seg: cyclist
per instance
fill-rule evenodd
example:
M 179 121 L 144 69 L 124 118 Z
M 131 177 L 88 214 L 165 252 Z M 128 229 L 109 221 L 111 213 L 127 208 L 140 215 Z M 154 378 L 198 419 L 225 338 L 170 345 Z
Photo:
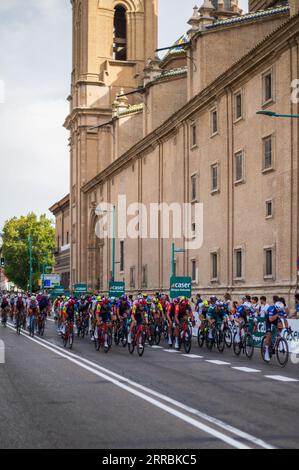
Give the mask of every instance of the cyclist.
M 273 296 L 274 305 L 270 306 L 267 312 L 265 317 L 266 321 L 266 329 L 265 352 L 265 360 L 269 362 L 270 360 L 269 348 L 271 347 L 272 343 L 272 324 L 278 329 L 279 335 L 283 328 L 283 324 L 282 319 L 285 324 L 285 328 L 288 328 L 287 314 L 285 308 L 283 304 L 277 296 Z
M 1 305 L 1 313 L 2 323 L 5 324 L 6 324 L 8 314 L 9 310 L 9 302 L 6 295 L 5 294 L 2 298 Z
M 112 307 L 108 297 L 103 297 L 100 302 L 99 301 L 97 306 L 96 313 L 96 326 L 99 328 L 101 324 L 104 324 L 104 329 L 105 333 L 104 340 L 104 345 L 106 349 L 108 346 L 108 339 L 107 328 L 111 323 L 112 311 Z
M 37 316 L 39 312 L 39 308 L 37 300 L 35 296 L 34 295 L 30 297 L 27 312 L 28 324 L 30 335 L 30 336 L 34 336 L 34 323 Z
M 170 302 L 169 302 L 166 315 L 168 323 L 168 343 L 170 347 L 172 347 L 173 341 L 172 342 L 173 336 L 173 327 L 175 319 L 175 313 L 176 305 L 180 304 L 179 303 L 179 299 L 177 298 Z
M 78 326 L 83 325 L 84 328 L 87 320 L 88 322 L 88 312 L 89 304 L 88 300 L 85 296 L 81 296 L 81 297 L 77 304 L 77 311 L 78 315 L 77 322 L 77 327 L 80 327 Z
M 176 304 L 175 311 L 175 330 L 174 334 L 175 338 L 175 349 L 179 350 L 179 340 L 180 330 L 184 322 L 189 320 L 189 317 L 191 320 L 194 327 L 195 325 L 194 317 L 191 306 L 187 298 L 186 297 L 182 297 L 177 305 Z
M 141 325 L 139 324 L 147 323 L 148 325 L 148 315 L 146 312 L 146 306 L 147 304 L 145 300 L 141 298 L 141 300 L 140 298 L 137 304 L 135 301 L 132 311 L 131 324 L 129 333 L 128 338 L 128 344 L 132 344 L 132 333 L 135 327 Z
M 236 343 L 240 343 L 241 338 L 240 337 L 241 333 L 248 325 L 248 308 L 243 304 L 242 304 L 237 307 L 236 311 L 235 316 L 234 316 L 237 329 L 235 340 Z
M 14 308 L 15 312 L 16 320 L 16 323 L 18 319 L 21 324 L 23 327 L 24 320 L 24 316 L 26 308 L 26 302 L 23 298 L 22 294 L 18 294 L 15 304 Z

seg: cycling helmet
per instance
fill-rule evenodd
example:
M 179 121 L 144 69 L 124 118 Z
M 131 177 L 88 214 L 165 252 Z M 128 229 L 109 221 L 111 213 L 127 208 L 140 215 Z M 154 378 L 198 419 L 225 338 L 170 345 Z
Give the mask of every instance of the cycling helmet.
M 120 299 L 121 301 L 126 302 L 128 299 L 127 295 L 123 294 Z

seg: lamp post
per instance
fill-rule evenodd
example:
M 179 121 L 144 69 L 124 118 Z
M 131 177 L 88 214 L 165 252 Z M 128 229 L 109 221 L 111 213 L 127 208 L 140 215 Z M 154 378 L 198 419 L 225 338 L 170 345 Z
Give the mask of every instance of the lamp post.
M 262 115 L 269 117 L 273 117 L 292 118 L 299 118 L 299 115 L 297 114 L 284 114 L 278 113 L 271 111 L 264 111 L 260 110 L 262 111 L 257 111 L 257 113 L 255 114 Z
M 171 267 L 172 277 L 176 276 L 175 275 L 175 253 L 183 253 L 187 251 L 186 249 L 180 248 L 176 249 L 175 247 L 175 243 L 173 240 L 172 245 L 172 258 Z

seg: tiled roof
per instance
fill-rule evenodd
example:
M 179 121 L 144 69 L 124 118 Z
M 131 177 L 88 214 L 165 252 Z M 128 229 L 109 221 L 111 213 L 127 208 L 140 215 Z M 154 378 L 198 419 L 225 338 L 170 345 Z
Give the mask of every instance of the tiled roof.
M 123 117 L 124 116 L 139 112 L 143 111 L 144 105 L 145 104 L 142 103 L 138 104 L 129 106 L 126 110 L 120 113 L 119 116 Z
M 187 67 L 181 67 L 179 68 L 174 69 L 170 70 L 167 70 L 163 72 L 154 79 L 154 81 L 156 81 L 171 77 L 182 75 L 186 73 L 187 73 Z
M 178 39 L 174 44 L 175 47 L 177 45 L 178 47 L 170 49 L 169 51 L 163 59 L 164 60 L 171 55 L 172 55 L 185 52 L 183 47 L 184 45 L 189 43 L 189 39 L 187 33 L 186 33 Z
M 206 29 L 212 29 L 217 27 L 229 25 L 242 23 L 247 21 L 251 21 L 257 19 L 282 13 L 289 11 L 289 6 L 287 5 L 285 6 L 281 6 L 260 11 L 246 14 L 240 16 L 232 17 L 228 19 L 218 20 L 211 24 L 206 26 Z

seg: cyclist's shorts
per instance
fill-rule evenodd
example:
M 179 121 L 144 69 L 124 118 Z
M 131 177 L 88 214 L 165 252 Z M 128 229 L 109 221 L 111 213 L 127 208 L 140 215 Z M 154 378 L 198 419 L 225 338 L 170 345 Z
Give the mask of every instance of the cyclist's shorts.
M 137 323 L 137 325 L 139 325 L 143 323 L 143 318 L 141 313 L 136 313 L 135 312 L 133 320 L 134 319 Z
M 99 315 L 100 320 L 104 323 L 108 323 L 111 322 L 111 317 L 110 313 L 104 313 Z

